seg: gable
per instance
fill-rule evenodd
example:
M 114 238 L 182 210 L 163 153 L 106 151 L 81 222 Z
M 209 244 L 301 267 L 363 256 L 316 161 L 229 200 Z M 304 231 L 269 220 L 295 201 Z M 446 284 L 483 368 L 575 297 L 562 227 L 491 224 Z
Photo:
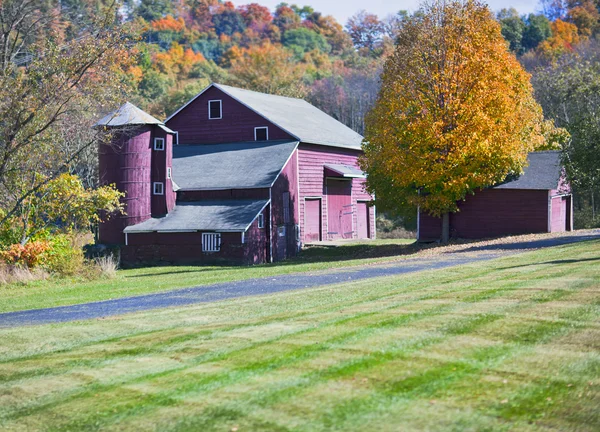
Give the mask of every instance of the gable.
M 211 86 L 185 106 L 178 112 L 167 120 L 168 127 L 178 132 L 178 144 L 214 144 L 255 141 L 254 131 L 256 127 L 268 127 L 268 140 L 296 140 L 294 137 L 273 123 L 236 100 L 215 86 Z M 222 119 L 209 119 L 209 100 L 222 100 Z

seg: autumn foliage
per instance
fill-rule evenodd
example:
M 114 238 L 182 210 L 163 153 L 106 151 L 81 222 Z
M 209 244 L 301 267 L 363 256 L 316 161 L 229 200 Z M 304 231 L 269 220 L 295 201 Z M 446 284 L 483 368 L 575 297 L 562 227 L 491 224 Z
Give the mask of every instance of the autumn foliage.
M 525 163 L 528 152 L 545 144 L 541 131 L 543 120 L 541 109 L 534 99 L 528 75 L 510 52 L 500 32 L 500 26 L 486 6 L 476 1 L 461 1 L 435 2 L 408 20 L 400 30 L 395 51 L 385 64 L 380 93 L 374 108 L 367 117 L 362 167 L 368 174 L 368 188 L 378 199 L 398 208 L 408 205 L 435 216 L 440 216 L 457 210 L 457 201 L 478 189 L 500 182 L 511 172 L 519 172 Z

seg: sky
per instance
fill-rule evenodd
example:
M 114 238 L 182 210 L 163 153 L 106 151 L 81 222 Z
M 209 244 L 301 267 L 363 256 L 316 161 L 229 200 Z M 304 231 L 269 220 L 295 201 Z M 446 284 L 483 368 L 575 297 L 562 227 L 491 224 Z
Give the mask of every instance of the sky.
M 381 18 L 394 13 L 400 10 L 414 11 L 418 6 L 421 0 L 308 0 L 286 0 L 288 4 L 308 5 L 325 15 L 333 15 L 340 23 L 345 24 L 348 18 L 358 11 L 363 9 L 376 14 Z M 538 10 L 538 0 L 486 0 L 493 11 L 497 11 L 503 8 L 513 7 L 523 15 Z M 276 5 L 285 0 L 233 0 L 233 4 L 240 5 L 251 3 L 258 3 L 274 10 Z

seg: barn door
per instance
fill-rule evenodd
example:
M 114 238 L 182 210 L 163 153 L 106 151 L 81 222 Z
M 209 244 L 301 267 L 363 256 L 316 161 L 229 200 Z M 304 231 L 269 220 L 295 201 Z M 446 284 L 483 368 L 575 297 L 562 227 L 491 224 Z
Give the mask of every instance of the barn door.
M 327 191 L 328 199 L 327 203 L 328 239 L 347 239 L 353 237 L 352 222 L 353 214 L 351 200 L 351 180 L 341 180 L 327 179 Z
M 315 242 L 321 240 L 321 199 L 305 199 L 305 234 L 304 236 L 305 242 Z
M 358 238 L 362 239 L 366 238 L 370 238 L 369 210 L 367 202 L 357 202 L 357 232 Z

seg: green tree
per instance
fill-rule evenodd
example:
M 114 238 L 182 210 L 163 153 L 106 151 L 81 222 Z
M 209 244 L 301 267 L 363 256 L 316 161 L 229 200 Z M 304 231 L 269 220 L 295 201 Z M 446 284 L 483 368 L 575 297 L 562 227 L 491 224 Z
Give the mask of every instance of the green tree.
M 457 211 L 457 202 L 468 194 L 501 181 L 511 172 L 519 172 L 526 162 L 528 153 L 545 143 L 542 134 L 543 119 L 541 109 L 534 99 L 529 77 L 509 50 L 501 34 L 499 24 L 485 5 L 476 1 L 439 1 L 424 6 L 417 14 L 407 20 L 399 31 L 395 53 L 385 62 L 381 89 L 375 106 L 367 117 L 364 150 L 361 166 L 368 174 L 367 187 L 386 207 L 420 206 L 421 211 L 443 218 L 442 241 L 449 241 L 449 212 Z
M 496 15 L 501 25 L 501 31 L 504 38 L 509 42 L 509 46 L 512 51 L 518 54 L 521 54 L 523 50 L 522 43 L 523 35 L 526 25 L 525 23 L 514 8 L 503 9 Z
M 304 53 L 319 49 L 322 52 L 327 53 L 331 51 L 331 47 L 323 36 L 311 30 L 304 28 L 299 28 L 286 31 L 283 35 L 282 42 L 285 47 L 291 49 L 295 53 L 297 57 L 301 57 Z
M 170 0 L 141 0 L 138 6 L 135 8 L 134 13 L 135 15 L 143 18 L 148 21 L 152 21 L 157 20 L 169 14 L 173 14 L 173 2 Z
M 531 50 L 537 48 L 539 44 L 549 38 L 552 34 L 549 20 L 543 15 L 529 14 L 526 20 L 526 25 L 523 31 L 522 43 L 521 43 L 523 50 Z

